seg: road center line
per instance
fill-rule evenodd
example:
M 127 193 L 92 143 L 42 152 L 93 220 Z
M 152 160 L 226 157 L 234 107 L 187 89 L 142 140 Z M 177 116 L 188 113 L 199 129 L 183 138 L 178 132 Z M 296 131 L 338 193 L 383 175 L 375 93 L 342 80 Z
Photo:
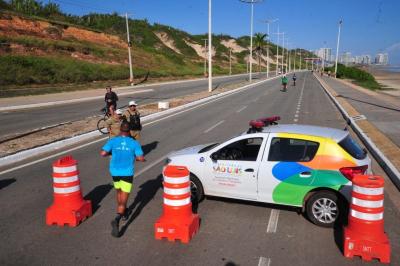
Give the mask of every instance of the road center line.
M 224 123 L 224 120 L 221 121 L 211 127 L 204 131 L 204 133 L 208 133 L 209 132 L 221 124 Z
M 242 111 L 247 108 L 247 106 L 243 106 L 243 107 L 236 111 L 236 113 L 238 113 Z
M 278 222 L 279 216 L 280 211 L 275 209 L 272 209 L 271 211 L 269 220 L 266 232 L 269 233 L 275 233 L 277 229 Z
M 271 259 L 269 258 L 264 257 L 260 257 L 259 260 L 258 266 L 269 266 L 271 262 Z

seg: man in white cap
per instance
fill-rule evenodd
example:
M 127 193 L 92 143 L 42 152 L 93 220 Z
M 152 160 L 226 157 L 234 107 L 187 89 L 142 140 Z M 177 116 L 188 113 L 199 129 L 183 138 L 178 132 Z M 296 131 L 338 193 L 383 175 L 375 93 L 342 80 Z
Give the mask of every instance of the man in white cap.
M 127 122 L 129 123 L 130 127 L 130 133 L 132 137 L 136 140 L 140 140 L 140 132 L 142 128 L 142 126 L 140 120 L 140 114 L 137 109 L 136 110 L 137 105 L 135 101 L 130 101 L 128 105 L 128 109 L 124 112 L 124 116 Z
M 122 120 L 122 110 L 118 109 L 114 112 L 114 113 L 106 122 L 110 138 L 117 136 L 120 134 L 120 128 Z

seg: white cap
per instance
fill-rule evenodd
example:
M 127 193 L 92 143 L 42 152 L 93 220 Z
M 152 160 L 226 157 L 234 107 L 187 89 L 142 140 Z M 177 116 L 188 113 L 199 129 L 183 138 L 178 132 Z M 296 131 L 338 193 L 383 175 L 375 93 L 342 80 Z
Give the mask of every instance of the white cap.
M 122 115 L 122 113 L 123 113 L 121 109 L 118 109 L 114 112 L 118 115 Z
M 129 104 L 129 106 L 133 106 L 131 105 L 137 106 L 136 102 L 134 101 L 130 101 Z

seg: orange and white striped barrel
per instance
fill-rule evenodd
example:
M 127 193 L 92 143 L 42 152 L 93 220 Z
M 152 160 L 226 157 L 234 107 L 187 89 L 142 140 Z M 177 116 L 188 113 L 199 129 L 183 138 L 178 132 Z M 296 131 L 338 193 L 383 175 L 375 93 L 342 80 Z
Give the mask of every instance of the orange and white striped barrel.
M 164 209 L 164 214 L 169 215 L 178 216 L 191 214 L 191 209 L 192 205 L 191 201 L 190 180 L 190 173 L 186 167 L 182 167 L 178 166 L 172 167 L 167 166 L 163 172 L 164 183 L 163 181 L 164 191 L 163 197 Z
M 62 225 L 76 226 L 83 220 L 92 215 L 92 211 L 91 202 L 83 199 L 80 184 L 79 173 L 77 166 L 77 161 L 70 156 L 66 156 L 53 163 L 53 190 L 54 202 L 46 211 L 46 224 L 51 225 L 55 224 Z
M 369 261 L 375 257 L 384 263 L 389 263 L 391 249 L 389 241 L 384 229 L 384 180 L 381 176 L 363 175 L 357 175 L 352 180 L 353 185 L 352 196 L 348 220 L 348 224 L 344 229 L 344 256 L 350 258 L 354 256 L 361 256 L 363 260 Z

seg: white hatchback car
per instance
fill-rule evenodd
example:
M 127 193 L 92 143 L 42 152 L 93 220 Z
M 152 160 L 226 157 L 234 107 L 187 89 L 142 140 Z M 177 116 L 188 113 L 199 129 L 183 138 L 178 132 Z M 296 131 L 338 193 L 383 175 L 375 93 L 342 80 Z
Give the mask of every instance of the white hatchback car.
M 356 174 L 371 173 L 371 161 L 364 150 L 351 138 L 348 131 L 324 127 L 305 125 L 277 125 L 278 117 L 273 117 L 250 121 L 250 130 L 223 143 L 200 145 L 173 152 L 168 155 L 167 164 L 185 166 L 189 169 L 193 199 L 200 201 L 207 195 L 302 207 L 307 217 L 314 223 L 320 226 L 330 227 L 346 214 L 351 186 L 351 179 Z

